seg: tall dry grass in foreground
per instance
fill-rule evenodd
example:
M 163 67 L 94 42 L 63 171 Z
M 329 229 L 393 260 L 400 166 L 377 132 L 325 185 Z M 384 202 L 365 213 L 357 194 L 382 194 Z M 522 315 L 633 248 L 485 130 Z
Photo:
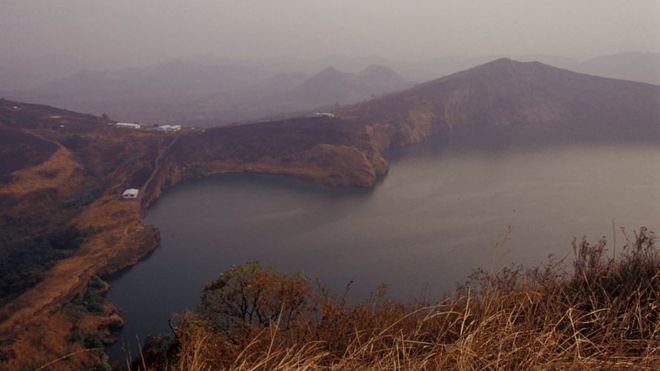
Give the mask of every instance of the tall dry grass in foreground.
M 253 264 L 233 268 L 205 288 L 198 312 L 181 314 L 172 323 L 175 339 L 156 337 L 147 342 L 131 369 L 214 370 L 253 370 L 326 369 L 330 370 L 385 369 L 629 369 L 660 369 L 660 261 L 652 233 L 643 227 L 626 245 L 616 261 L 605 257 L 605 240 L 592 244 L 584 240 L 574 241 L 575 261 L 571 273 L 564 272 L 556 265 L 534 270 L 507 269 L 495 274 L 477 272 L 471 281 L 449 298 L 435 304 L 425 303 L 405 304 L 377 295 L 361 305 L 349 305 L 342 299 L 333 298 L 325 289 L 314 289 L 303 275 L 283 275 Z

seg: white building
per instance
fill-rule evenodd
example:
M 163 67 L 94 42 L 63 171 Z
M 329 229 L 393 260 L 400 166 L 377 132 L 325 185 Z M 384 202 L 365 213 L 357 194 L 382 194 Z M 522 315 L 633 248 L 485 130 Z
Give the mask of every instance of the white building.
M 141 127 L 141 125 L 136 123 L 129 123 L 119 122 L 114 125 L 117 127 L 123 128 L 140 129 Z
M 157 126 L 156 129 L 157 130 L 165 132 L 175 132 L 181 130 L 182 126 L 180 125 L 159 125 L 161 126 Z
M 124 191 L 122 195 L 123 199 L 135 199 L 138 197 L 139 193 L 139 189 L 131 188 L 129 188 Z
M 324 117 L 333 118 L 336 116 L 332 113 L 326 112 L 317 112 L 312 114 L 313 117 Z

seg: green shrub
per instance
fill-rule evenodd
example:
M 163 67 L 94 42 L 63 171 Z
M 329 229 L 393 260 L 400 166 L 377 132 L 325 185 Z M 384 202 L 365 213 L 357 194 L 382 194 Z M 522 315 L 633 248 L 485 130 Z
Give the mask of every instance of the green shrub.
M 83 238 L 82 233 L 74 228 L 69 228 L 48 234 L 32 235 L 27 231 L 10 223 L 0 227 L 0 307 L 40 281 L 44 273 L 54 265 L 56 261 L 72 255 L 81 245 Z
M 104 344 L 102 340 L 98 334 L 87 334 L 83 340 L 83 344 L 85 348 L 90 349 L 103 348 Z
M 88 312 L 95 314 L 103 314 L 104 310 L 103 301 L 104 301 L 103 290 L 107 284 L 98 276 L 94 275 L 90 279 L 84 292 L 76 296 L 72 302 L 74 304 L 83 308 Z

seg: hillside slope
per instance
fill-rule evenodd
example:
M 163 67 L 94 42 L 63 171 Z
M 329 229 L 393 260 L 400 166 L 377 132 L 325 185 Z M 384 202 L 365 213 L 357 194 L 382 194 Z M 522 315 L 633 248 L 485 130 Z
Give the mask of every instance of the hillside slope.
M 0 100 L 0 237 L 0 343 L 0 369 L 34 368 L 69 352 L 76 354 L 55 369 L 90 368 L 100 357 L 99 352 L 87 352 L 82 337 L 101 335 L 108 342 L 110 329 L 121 325 L 121 319 L 113 308 L 107 305 L 81 306 L 87 284 L 94 275 L 108 273 L 134 263 L 157 245 L 157 231 L 141 222 L 141 209 L 138 202 L 125 202 L 120 197 L 122 190 L 130 186 L 141 186 L 154 170 L 158 151 L 170 144 L 172 137 L 155 132 L 128 130 L 113 127 L 107 119 L 43 106 Z
M 569 133 L 598 136 L 609 135 L 613 137 L 631 132 L 640 136 L 657 136 L 660 119 L 660 87 L 652 85 L 585 75 L 534 62 L 521 63 L 508 59 L 500 59 L 486 64 L 417 86 L 411 89 L 349 108 L 341 115 L 365 124 L 385 124 L 396 132 L 395 139 L 401 143 L 413 142 L 435 133 L 446 135 L 518 128 L 531 129 L 544 132 Z

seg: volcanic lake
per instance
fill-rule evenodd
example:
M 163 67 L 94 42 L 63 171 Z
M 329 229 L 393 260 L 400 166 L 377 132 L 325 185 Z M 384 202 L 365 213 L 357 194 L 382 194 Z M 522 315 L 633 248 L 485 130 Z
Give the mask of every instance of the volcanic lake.
M 184 183 L 167 192 L 149 211 L 145 222 L 159 227 L 162 243 L 147 259 L 109 279 L 112 287 L 106 298 L 120 308 L 126 321 L 119 343 L 109 350 L 114 360 L 123 358 L 122 344 L 145 338 L 149 333 L 167 332 L 170 314 L 196 308 L 202 286 L 232 265 L 256 260 L 283 272 L 302 271 L 309 277 L 318 280 L 341 294 L 351 281 L 349 296 L 352 301 L 364 300 L 381 284 L 387 284 L 389 295 L 407 300 L 418 297 L 439 298 L 450 292 L 477 268 L 493 271 L 515 264 L 538 266 L 547 263 L 550 255 L 556 260 L 567 257 L 567 268 L 572 258 L 571 239 L 585 235 L 592 241 L 607 237 L 609 254 L 620 253 L 625 239 L 621 226 L 629 233 L 643 225 L 655 230 L 660 224 L 660 147 L 656 144 L 558 144 L 545 146 L 517 145 L 480 148 L 429 142 L 395 155 L 388 175 L 372 189 L 335 189 L 281 176 L 246 174 L 225 175 Z M 615 229 L 617 246 L 612 242 Z

